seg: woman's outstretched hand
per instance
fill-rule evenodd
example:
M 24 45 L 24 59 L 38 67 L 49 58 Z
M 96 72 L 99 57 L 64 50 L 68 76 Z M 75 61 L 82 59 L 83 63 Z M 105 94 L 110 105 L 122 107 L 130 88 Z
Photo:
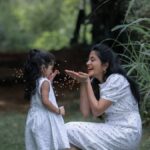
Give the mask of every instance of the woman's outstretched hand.
M 75 80 L 76 80 L 81 83 L 83 82 L 87 82 L 89 79 L 89 75 L 86 73 L 81 72 L 77 72 L 70 70 L 65 70 L 66 73 Z

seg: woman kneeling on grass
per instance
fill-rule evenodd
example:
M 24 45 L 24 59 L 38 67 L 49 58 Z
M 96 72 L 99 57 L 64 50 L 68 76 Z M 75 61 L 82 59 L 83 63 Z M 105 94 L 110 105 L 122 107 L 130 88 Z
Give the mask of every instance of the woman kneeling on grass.
M 87 69 L 88 73 L 79 72 L 75 72 L 70 70 L 66 70 L 66 73 L 73 78 L 80 82 L 80 105 L 81 111 L 84 117 L 87 117 L 90 113 L 97 117 L 105 113 L 105 123 L 87 122 L 70 122 L 66 124 L 69 140 L 72 145 L 72 149 L 93 150 L 137 150 L 141 139 L 142 129 L 141 123 L 141 119 L 138 106 L 140 99 L 139 93 L 136 85 L 134 81 L 129 78 L 125 72 L 121 67 L 116 57 L 111 48 L 105 45 L 97 44 L 91 50 L 87 64 Z

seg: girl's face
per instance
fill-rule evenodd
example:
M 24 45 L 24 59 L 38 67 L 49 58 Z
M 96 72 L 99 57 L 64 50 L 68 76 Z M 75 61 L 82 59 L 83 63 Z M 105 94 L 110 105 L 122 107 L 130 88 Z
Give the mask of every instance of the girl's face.
M 51 75 L 53 72 L 53 65 L 48 65 L 48 67 L 44 67 L 43 71 L 43 75 L 46 77 L 52 76 Z
M 108 66 L 107 62 L 106 64 L 102 64 L 101 60 L 100 60 L 95 51 L 91 51 L 89 55 L 89 58 L 86 64 L 87 66 L 87 70 L 90 77 L 94 77 L 101 81 L 103 79 L 104 73 L 105 73 Z

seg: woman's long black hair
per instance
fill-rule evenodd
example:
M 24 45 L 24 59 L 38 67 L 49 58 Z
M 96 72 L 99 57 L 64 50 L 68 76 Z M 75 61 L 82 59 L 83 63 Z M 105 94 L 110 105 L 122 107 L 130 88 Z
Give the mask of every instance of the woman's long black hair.
M 102 44 L 97 44 L 92 47 L 91 51 L 95 51 L 97 55 L 103 64 L 106 63 L 110 64 L 109 65 L 106 72 L 105 77 L 106 80 L 108 76 L 114 73 L 117 73 L 123 75 L 128 81 L 130 85 L 131 91 L 136 100 L 137 100 L 139 106 L 140 100 L 140 96 L 137 84 L 128 76 L 127 75 L 125 71 L 121 66 L 119 61 L 117 57 L 111 48 L 106 45 Z M 99 99 L 100 97 L 99 88 L 98 86 L 99 82 L 98 80 L 94 78 L 92 81 L 92 85 L 96 98 Z
M 48 65 L 54 65 L 55 59 L 54 55 L 48 52 L 43 52 L 37 49 L 32 49 L 34 50 L 30 50 L 28 55 L 27 58 L 27 59 L 24 65 L 24 72 L 25 88 L 25 99 L 26 99 L 30 100 L 31 96 L 31 95 L 35 93 L 36 84 L 36 80 L 41 76 L 41 66 L 44 65 L 46 67 L 48 67 Z

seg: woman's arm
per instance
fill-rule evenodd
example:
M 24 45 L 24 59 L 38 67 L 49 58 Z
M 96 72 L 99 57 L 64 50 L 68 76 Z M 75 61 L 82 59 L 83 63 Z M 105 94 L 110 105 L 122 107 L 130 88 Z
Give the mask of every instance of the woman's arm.
M 83 102 L 81 103 L 80 103 L 82 107 L 82 112 L 83 110 L 83 109 L 87 108 L 87 113 L 84 109 L 85 113 L 84 111 L 85 114 L 89 114 L 90 109 L 91 110 L 93 115 L 97 117 L 98 116 L 102 115 L 105 111 L 112 103 L 111 101 L 103 99 L 97 100 L 94 94 L 90 79 L 88 75 L 88 74 L 81 72 L 76 72 L 68 70 L 66 70 L 66 73 L 73 78 L 80 82 L 82 85 L 80 96 L 80 102 Z M 85 100 L 86 99 L 83 99 L 83 97 L 86 98 L 87 96 L 87 99 Z M 86 100 L 88 100 L 88 102 L 86 101 Z
M 97 100 L 95 96 L 92 88 L 90 79 L 88 79 L 86 83 L 85 81 L 84 87 L 85 86 L 86 91 L 90 105 L 91 110 L 93 115 L 97 117 L 98 116 L 102 115 L 105 111 L 112 103 L 111 101 L 103 99 Z
M 63 107 L 60 107 L 58 108 L 51 103 L 51 101 L 49 101 L 49 96 L 50 86 L 48 81 L 44 81 L 41 86 L 41 96 L 43 105 L 48 108 L 51 112 L 53 112 L 57 114 L 65 115 L 65 111 Z
M 91 109 L 90 111 L 90 107 L 87 93 L 85 85 L 84 84 L 86 83 L 82 82 L 84 83 L 80 83 L 80 110 L 84 117 L 85 118 L 87 118 L 89 116 Z
M 86 83 L 81 81 L 83 80 L 80 81 L 80 78 L 78 77 L 79 75 L 79 73 L 71 70 L 65 70 L 66 73 L 71 77 L 76 80 L 80 83 L 80 110 L 84 117 L 85 118 L 87 118 L 89 116 L 90 112 L 90 107 L 88 98 L 86 88 L 84 84 Z

